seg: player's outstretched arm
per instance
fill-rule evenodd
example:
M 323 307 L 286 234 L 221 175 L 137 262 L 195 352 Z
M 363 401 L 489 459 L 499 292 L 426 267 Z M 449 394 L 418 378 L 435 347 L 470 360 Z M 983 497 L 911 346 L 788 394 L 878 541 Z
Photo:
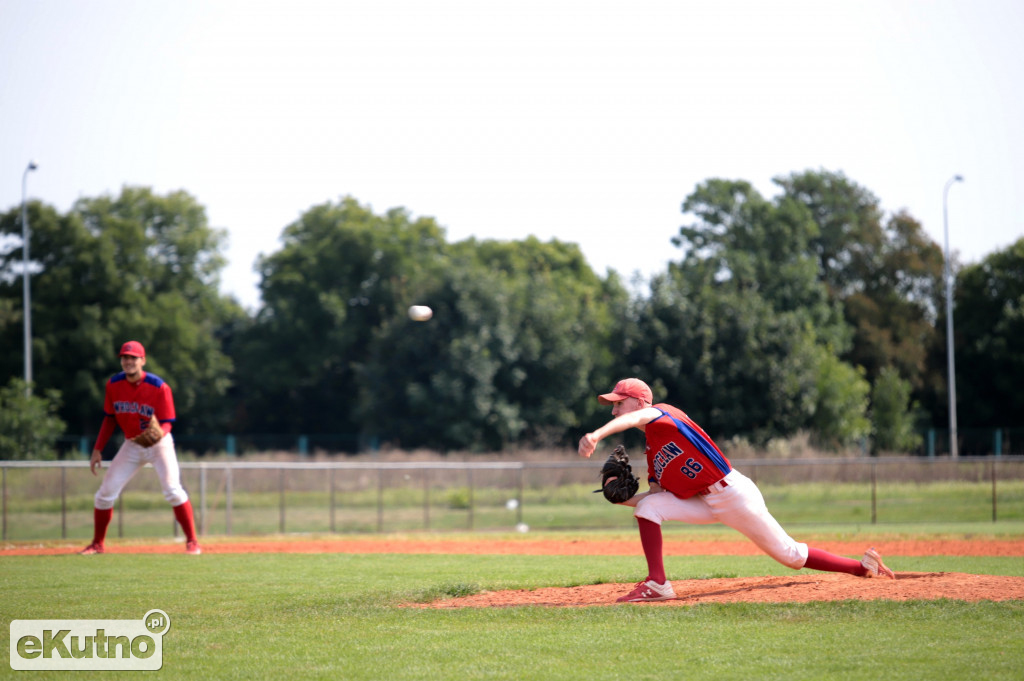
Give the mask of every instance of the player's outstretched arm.
M 611 435 L 623 432 L 631 428 L 637 428 L 645 425 L 661 415 L 661 411 L 652 407 L 649 407 L 618 416 L 596 430 L 583 436 L 578 444 L 578 452 L 581 457 L 589 458 L 594 451 L 598 442 Z

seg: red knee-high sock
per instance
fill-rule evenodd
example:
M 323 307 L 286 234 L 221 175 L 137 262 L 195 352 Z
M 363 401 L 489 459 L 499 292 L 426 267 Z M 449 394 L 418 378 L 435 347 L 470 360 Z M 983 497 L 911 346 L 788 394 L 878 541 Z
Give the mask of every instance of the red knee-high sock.
M 857 576 L 864 576 L 867 572 L 863 565 L 858 560 L 847 558 L 819 549 L 809 547 L 807 561 L 803 567 L 822 571 L 847 573 Z
M 192 506 L 189 500 L 180 505 L 173 507 L 174 515 L 181 526 L 185 534 L 187 541 L 197 541 Z
M 651 580 L 659 584 L 663 584 L 667 581 L 663 561 L 663 539 L 660 525 L 644 518 L 637 518 L 642 546 L 648 566 L 648 573 L 647 580 Z
M 93 544 L 104 545 L 106 532 L 113 515 L 113 508 L 105 509 L 94 508 L 94 533 Z

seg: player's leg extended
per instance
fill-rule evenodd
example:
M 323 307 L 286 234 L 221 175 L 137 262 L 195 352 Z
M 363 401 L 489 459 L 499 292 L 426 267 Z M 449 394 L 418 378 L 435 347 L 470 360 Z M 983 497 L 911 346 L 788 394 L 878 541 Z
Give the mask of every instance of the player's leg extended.
M 868 569 L 859 561 L 841 556 L 819 549 L 809 547 L 807 560 L 804 567 L 810 569 L 831 572 L 841 572 L 859 576 L 867 576 Z
M 177 520 L 181 526 L 188 544 L 193 544 L 197 542 L 193 510 L 186 491 L 181 484 L 180 469 L 177 460 L 172 436 L 168 434 L 148 450 L 148 458 L 157 473 L 164 496 L 171 505 Z
M 734 469 L 726 478 L 728 484 L 726 488 L 703 497 L 716 519 L 745 535 L 767 554 L 780 563 L 794 569 L 799 569 L 804 566 L 808 558 L 808 546 L 792 539 L 767 509 L 762 495 L 756 485 L 748 478 Z
M 98 553 L 103 551 L 106 533 L 113 514 L 113 507 L 118 497 L 125 486 L 144 463 L 139 456 L 141 448 L 127 440 L 118 451 L 105 473 L 100 486 L 94 497 L 94 535 L 92 543 L 84 552 Z
M 729 485 L 727 489 L 706 498 L 720 521 L 741 532 L 775 560 L 794 569 L 806 568 L 824 571 L 845 573 L 857 576 L 874 576 L 893 577 L 893 572 L 883 564 L 876 550 L 870 548 L 862 561 L 841 556 L 797 542 L 791 538 L 767 509 L 762 495 L 754 483 L 737 471 L 733 471 L 728 478 Z

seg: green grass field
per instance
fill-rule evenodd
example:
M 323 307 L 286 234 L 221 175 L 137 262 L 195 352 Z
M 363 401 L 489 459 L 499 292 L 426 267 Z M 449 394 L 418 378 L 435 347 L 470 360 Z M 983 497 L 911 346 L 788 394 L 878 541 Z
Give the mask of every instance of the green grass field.
M 731 604 L 662 608 L 640 605 L 587 608 L 538 608 L 435 610 L 402 608 L 399 604 L 485 590 L 635 581 L 643 568 L 643 557 L 600 556 L 293 554 L 208 554 L 203 556 L 110 554 L 91 558 L 74 555 L 24 557 L 0 556 L 0 624 L 7 632 L 12 619 L 130 619 L 158 607 L 171 616 L 159 679 L 517 679 L 744 679 L 886 679 L 1019 679 L 1024 665 L 1024 602 L 888 601 L 797 604 Z M 806 526 L 803 538 L 871 540 L 884 537 L 1022 537 L 1024 524 L 1011 522 L 887 527 L 883 536 L 876 527 Z M 667 557 L 666 567 L 674 579 L 793 574 L 766 557 Z M 897 571 L 952 571 L 1024 577 L 1024 558 L 887 556 L 887 563 Z M 0 678 L 30 679 L 65 678 L 68 672 L 13 672 L 5 660 Z M 734 532 L 712 528 L 682 528 L 667 535 L 734 538 Z M 542 537 L 633 537 L 633 532 L 541 533 Z M 77 672 L 73 678 L 126 678 L 139 672 Z

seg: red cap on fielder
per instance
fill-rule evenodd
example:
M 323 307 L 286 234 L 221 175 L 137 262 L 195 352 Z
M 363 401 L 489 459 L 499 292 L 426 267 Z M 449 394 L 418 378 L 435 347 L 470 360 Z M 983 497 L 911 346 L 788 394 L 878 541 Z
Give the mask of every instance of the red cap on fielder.
M 601 404 L 610 404 L 621 401 L 630 397 L 641 399 L 649 403 L 653 403 L 653 396 L 650 387 L 642 380 L 635 378 L 628 378 L 619 381 L 610 393 L 599 395 L 598 399 Z
M 120 351 L 119 356 L 123 356 L 127 355 L 141 358 L 145 358 L 145 350 L 142 344 L 136 341 L 128 341 L 123 344 Z

